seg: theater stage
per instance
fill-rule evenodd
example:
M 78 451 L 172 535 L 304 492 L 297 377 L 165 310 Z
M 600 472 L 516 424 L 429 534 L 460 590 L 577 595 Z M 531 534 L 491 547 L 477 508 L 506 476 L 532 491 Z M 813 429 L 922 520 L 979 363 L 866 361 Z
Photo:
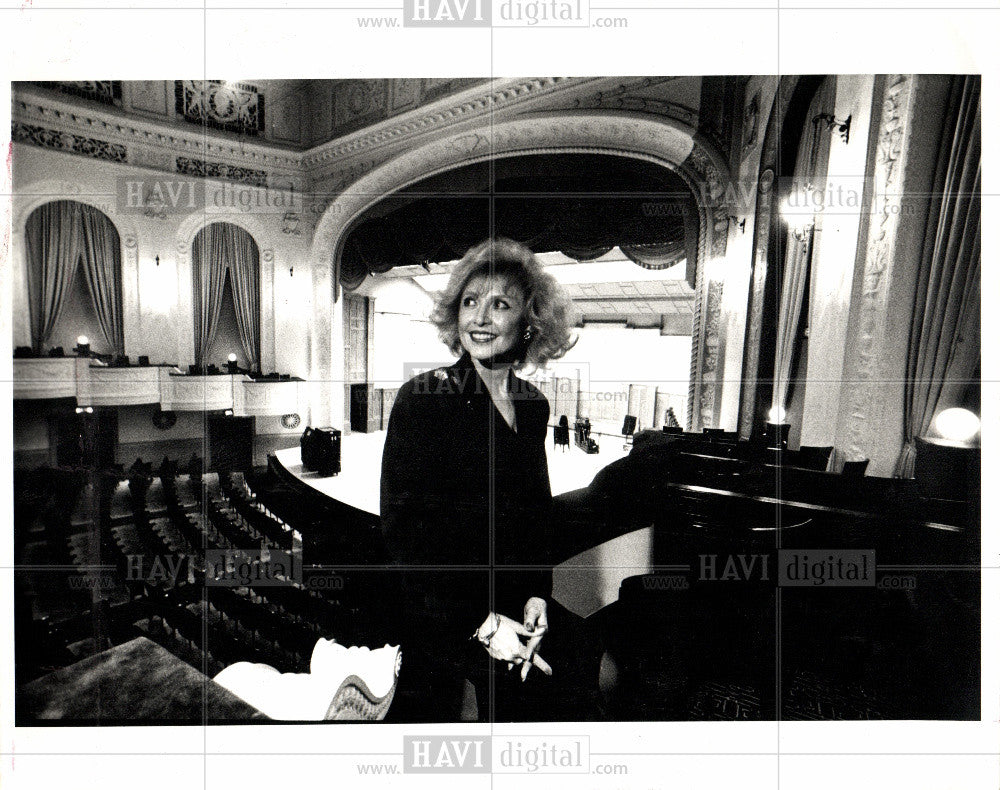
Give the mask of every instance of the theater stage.
M 652 528 L 648 527 L 613 538 L 589 549 L 554 567 L 552 597 L 580 616 L 588 616 L 617 599 L 621 582 L 625 577 L 650 572 L 652 560 Z M 379 490 L 381 463 L 386 432 L 354 433 L 341 438 L 341 473 L 325 478 L 303 469 L 298 446 L 278 451 L 274 454 L 283 467 L 311 487 L 335 500 L 375 515 L 379 515 Z M 546 444 L 551 489 L 554 496 L 587 487 L 600 469 L 629 454 L 621 437 L 601 436 L 601 448 L 598 454 L 587 454 L 573 444 L 566 450 L 552 447 L 551 431 Z
M 282 466 L 315 489 L 336 500 L 373 514 L 379 515 L 379 490 L 382 456 L 386 434 L 385 430 L 371 433 L 353 433 L 343 436 L 341 442 L 341 473 L 330 477 L 319 477 L 317 473 L 304 470 L 301 464 L 300 449 L 296 447 L 280 450 L 275 453 Z M 586 487 L 600 469 L 628 454 L 629 448 L 624 448 L 621 437 L 602 436 L 599 454 L 587 454 L 571 443 L 568 449 L 552 448 L 551 429 L 546 444 L 550 482 L 553 496 Z

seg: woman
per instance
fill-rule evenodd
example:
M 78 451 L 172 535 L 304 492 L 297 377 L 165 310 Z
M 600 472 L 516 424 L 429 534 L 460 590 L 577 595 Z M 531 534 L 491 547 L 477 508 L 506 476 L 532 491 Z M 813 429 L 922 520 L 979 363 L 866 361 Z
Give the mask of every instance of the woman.
M 482 242 L 467 253 L 454 270 L 431 318 L 448 348 L 461 357 L 452 365 L 416 376 L 401 387 L 391 413 L 383 457 L 381 495 L 382 527 L 390 553 L 402 572 L 401 625 L 405 657 L 397 700 L 410 696 L 417 718 L 474 718 L 467 678 L 476 686 L 480 717 L 495 714 L 491 690 L 508 682 L 491 676 L 495 663 L 524 681 L 551 670 L 543 655 L 542 642 L 549 628 L 550 565 L 545 554 L 551 499 L 545 448 L 550 405 L 538 389 L 513 374 L 515 370 L 562 356 L 571 345 L 569 302 L 525 246 L 504 239 Z

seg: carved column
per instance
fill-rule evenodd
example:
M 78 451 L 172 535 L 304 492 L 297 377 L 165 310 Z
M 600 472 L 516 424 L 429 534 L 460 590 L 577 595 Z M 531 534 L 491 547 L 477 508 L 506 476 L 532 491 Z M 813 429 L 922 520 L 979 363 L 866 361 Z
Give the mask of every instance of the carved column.
M 836 444 L 847 460 L 870 458 L 869 475 L 890 476 L 902 443 L 904 388 L 907 352 L 915 294 L 917 264 L 924 233 L 929 192 L 933 178 L 934 156 L 928 154 L 939 142 L 941 109 L 944 105 L 946 80 L 931 76 L 889 75 L 876 84 L 876 96 L 881 95 L 881 108 L 873 111 L 873 133 L 868 170 L 871 187 L 870 209 L 865 217 L 868 227 L 862 225 L 852 298 Z

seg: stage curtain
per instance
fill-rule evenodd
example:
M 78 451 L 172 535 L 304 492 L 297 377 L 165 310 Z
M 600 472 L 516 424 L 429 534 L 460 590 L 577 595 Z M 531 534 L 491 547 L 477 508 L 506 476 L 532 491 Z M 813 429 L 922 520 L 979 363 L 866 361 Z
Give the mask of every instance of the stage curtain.
M 683 226 L 680 226 L 679 238 L 675 241 L 659 244 L 625 245 L 620 248 L 628 258 L 643 268 L 653 270 L 662 270 L 670 268 L 686 258 L 686 249 L 683 231 Z
M 226 276 L 226 242 L 221 227 L 224 223 L 215 223 L 202 229 L 195 237 L 192 254 L 192 263 L 195 335 L 195 364 L 201 366 L 205 364 L 212 347 L 217 326 Z
M 27 278 L 30 328 L 33 348 L 40 355 L 57 323 L 76 274 L 77 264 L 82 253 L 81 227 L 79 217 L 81 204 L 71 201 L 54 201 L 43 205 L 33 211 L 26 222 L 26 243 L 28 259 Z
M 980 78 L 976 76 L 953 77 L 941 149 L 938 155 L 928 221 L 918 273 L 916 298 L 908 352 L 904 407 L 904 444 L 894 471 L 895 477 L 912 477 L 915 463 L 915 440 L 929 432 L 934 415 L 942 408 L 959 405 L 970 378 L 975 377 L 980 359 L 980 307 L 981 141 Z
M 107 344 L 116 355 L 124 355 L 124 333 L 120 239 L 117 231 L 107 216 L 91 206 L 81 204 L 79 211 L 82 260 L 84 274 L 96 313 Z
M 790 229 L 787 235 L 777 328 L 772 407 L 791 410 L 789 402 L 789 390 L 792 383 L 792 370 L 800 341 L 799 330 L 806 290 L 810 280 L 813 233 L 810 229 L 804 240 L 798 240 Z M 807 120 L 799 144 L 791 190 L 799 204 L 795 208 L 808 214 L 814 208 L 820 208 L 813 196 L 824 194 L 826 179 L 826 162 L 829 152 L 830 136 L 821 125 L 810 121 L 821 113 L 833 111 L 835 82 L 828 78 L 817 91 L 806 114 Z M 786 414 L 785 422 L 794 418 L 791 414 Z
M 242 347 L 252 371 L 260 372 L 260 277 L 259 254 L 256 243 L 247 231 L 230 224 L 223 224 L 222 229 L 226 246 L 226 258 L 230 274 L 236 318 Z

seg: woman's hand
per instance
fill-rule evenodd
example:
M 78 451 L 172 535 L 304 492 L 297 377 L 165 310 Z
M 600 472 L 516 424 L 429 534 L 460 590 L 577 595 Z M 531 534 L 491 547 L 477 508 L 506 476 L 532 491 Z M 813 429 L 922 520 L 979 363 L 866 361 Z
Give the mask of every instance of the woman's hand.
M 533 663 L 547 675 L 553 674 L 551 668 L 537 653 L 543 638 L 548 629 L 547 612 L 547 603 L 544 599 L 537 597 L 531 597 L 524 606 L 524 627 L 530 634 L 526 647 L 531 657 L 531 661 L 525 660 L 521 669 L 521 680 L 525 680 Z
M 529 666 L 533 663 L 547 673 L 551 673 L 551 669 L 534 651 L 530 646 L 532 639 L 540 639 L 540 635 L 529 630 L 521 624 L 503 615 L 491 613 L 477 631 L 476 635 L 492 658 L 506 662 L 511 669 L 515 664 Z M 529 640 L 528 645 L 522 643 L 521 636 Z M 526 674 L 522 669 L 522 680 Z

